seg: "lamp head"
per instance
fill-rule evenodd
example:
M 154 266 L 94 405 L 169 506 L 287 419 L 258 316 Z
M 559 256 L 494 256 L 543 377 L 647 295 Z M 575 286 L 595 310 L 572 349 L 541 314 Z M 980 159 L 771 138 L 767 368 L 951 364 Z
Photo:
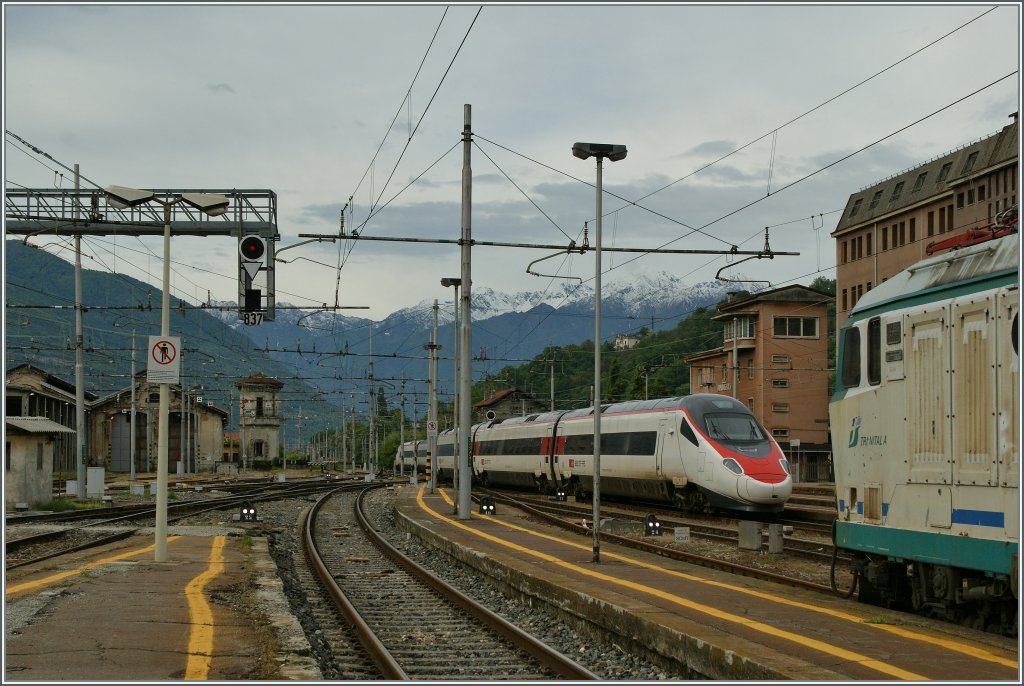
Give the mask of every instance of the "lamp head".
M 109 204 L 115 208 L 122 209 L 133 207 L 146 203 L 153 199 L 156 195 L 151 191 L 143 190 L 126 187 L 111 185 L 104 189 Z
M 606 158 L 610 161 L 618 161 L 625 158 L 627 154 L 627 149 L 625 145 L 610 144 L 586 143 L 578 142 L 573 145 L 572 150 L 573 155 L 580 159 L 587 159 L 590 157 L 595 157 Z
M 448 287 L 452 286 L 459 287 L 461 284 L 461 278 L 446 278 L 441 278 L 441 285 L 444 287 Z
M 217 194 L 195 193 L 182 193 L 180 197 L 185 203 L 202 211 L 210 216 L 219 216 L 224 214 L 228 211 L 229 205 L 229 200 L 226 196 Z

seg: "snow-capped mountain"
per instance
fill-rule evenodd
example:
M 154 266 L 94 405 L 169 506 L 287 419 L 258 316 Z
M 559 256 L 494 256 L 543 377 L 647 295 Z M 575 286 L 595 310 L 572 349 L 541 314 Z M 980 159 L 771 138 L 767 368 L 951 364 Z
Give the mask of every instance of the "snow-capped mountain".
M 593 290 L 590 285 L 564 281 L 544 290 L 506 294 L 483 286 L 472 289 L 473 353 L 492 372 L 534 357 L 548 347 L 593 341 Z M 331 312 L 293 309 L 286 303 L 278 303 L 275 320 L 256 326 L 243 326 L 234 312 L 220 312 L 221 320 L 253 339 L 254 346 L 287 363 L 299 365 L 304 376 L 322 378 L 325 384 L 341 383 L 343 379 L 364 378 L 368 372 L 370 320 Z M 757 284 L 710 282 L 689 285 L 664 272 L 621 281 L 610 280 L 602 285 L 602 333 L 605 340 L 646 327 L 652 330 L 669 329 L 700 307 L 713 307 L 735 289 L 757 290 Z M 433 323 L 433 298 L 393 312 L 381 321 L 372 322 L 374 377 L 381 379 L 426 379 L 428 369 L 423 346 L 429 342 Z M 451 300 L 438 310 L 440 352 L 438 373 L 443 388 L 452 377 L 451 352 L 454 336 Z

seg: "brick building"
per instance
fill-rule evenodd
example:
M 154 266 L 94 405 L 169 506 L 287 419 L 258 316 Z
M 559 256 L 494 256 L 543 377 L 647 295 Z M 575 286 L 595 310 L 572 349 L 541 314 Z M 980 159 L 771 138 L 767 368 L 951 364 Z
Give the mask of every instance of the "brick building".
M 1009 210 L 1014 212 L 1018 201 L 1018 121 L 1016 112 L 1012 123 L 994 134 L 881 181 L 850 196 L 842 217 L 832 235 L 836 240 L 837 328 L 843 324 L 860 297 L 908 266 L 926 257 L 926 247 L 950 234 L 997 223 Z

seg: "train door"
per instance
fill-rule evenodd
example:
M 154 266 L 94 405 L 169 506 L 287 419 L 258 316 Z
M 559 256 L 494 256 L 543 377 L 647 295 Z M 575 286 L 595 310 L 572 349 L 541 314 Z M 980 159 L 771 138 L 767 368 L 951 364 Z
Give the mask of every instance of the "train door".
M 664 477 L 665 473 L 664 466 L 664 457 L 667 452 L 670 456 L 673 452 L 671 442 L 676 440 L 676 435 L 674 423 L 674 417 L 669 416 L 660 418 L 658 433 L 659 439 L 656 447 L 655 458 L 655 469 L 658 477 Z

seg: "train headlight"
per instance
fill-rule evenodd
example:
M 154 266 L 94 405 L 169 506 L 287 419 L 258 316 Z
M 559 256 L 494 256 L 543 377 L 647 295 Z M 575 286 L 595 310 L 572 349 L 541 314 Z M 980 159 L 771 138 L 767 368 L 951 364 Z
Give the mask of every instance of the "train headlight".
M 732 458 L 725 458 L 723 461 L 723 465 L 732 472 L 737 475 L 742 475 L 743 471 L 741 467 L 737 461 Z
M 791 475 L 790 465 L 787 459 L 784 457 L 779 460 L 780 465 L 787 475 Z

